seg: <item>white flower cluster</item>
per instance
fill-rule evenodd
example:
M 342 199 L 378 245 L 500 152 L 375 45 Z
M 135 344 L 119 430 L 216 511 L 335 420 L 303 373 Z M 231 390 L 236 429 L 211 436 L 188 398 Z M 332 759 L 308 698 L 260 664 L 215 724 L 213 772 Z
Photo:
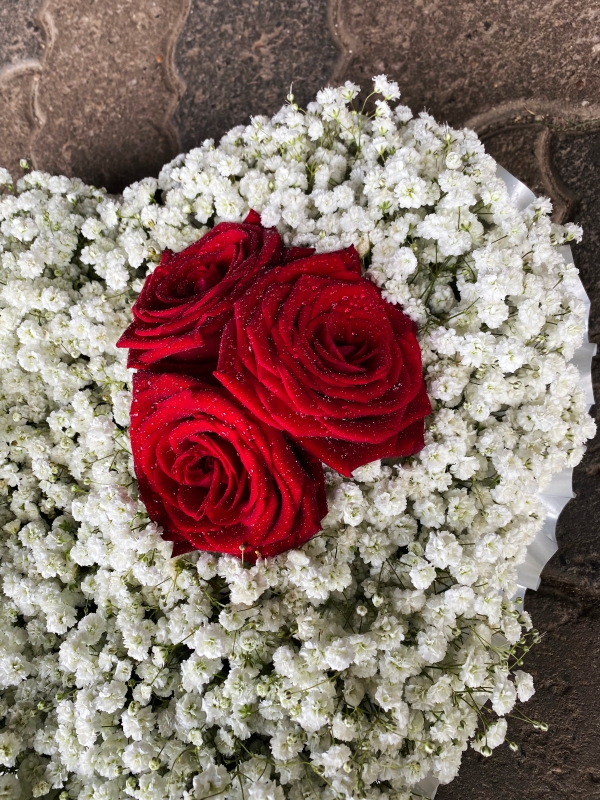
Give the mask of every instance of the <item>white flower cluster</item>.
M 141 181 L 115 200 L 75 180 L 31 172 L 13 188 L 8 173 L 0 172 L 0 370 L 0 695 L 0 797 L 94 800 L 305 800 L 411 800 L 425 776 L 452 781 L 468 743 L 486 755 L 506 738 L 506 715 L 534 692 L 531 677 L 517 668 L 535 635 L 528 616 L 513 604 L 517 566 L 544 519 L 537 493 L 557 471 L 577 463 L 593 430 L 570 358 L 581 341 L 585 312 L 575 295 L 577 273 L 557 247 L 579 235 L 577 228 L 552 225 L 544 199 L 519 213 L 475 134 L 438 125 L 431 117 L 388 105 L 400 96 L 396 85 L 378 76 L 372 113 L 354 112 L 355 85 L 323 90 L 304 113 L 292 101 L 272 119 L 260 117 L 166 165 L 159 179 Z M 329 250 L 355 244 L 371 279 L 418 323 L 433 412 L 427 421 L 426 448 L 413 459 L 366 465 L 350 481 L 328 471 L 329 511 L 320 534 L 299 550 L 250 566 L 234 558 L 195 553 L 175 559 L 138 500 L 128 440 L 129 374 L 114 343 L 129 321 L 129 306 L 164 248 L 180 250 L 220 220 L 241 220 L 252 207 L 267 225 L 277 225 L 286 242 Z

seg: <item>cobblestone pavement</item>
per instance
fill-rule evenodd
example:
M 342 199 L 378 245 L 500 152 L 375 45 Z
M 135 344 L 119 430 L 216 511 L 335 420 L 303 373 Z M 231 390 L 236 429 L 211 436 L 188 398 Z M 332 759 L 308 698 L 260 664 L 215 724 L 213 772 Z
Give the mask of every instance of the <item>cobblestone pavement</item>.
M 74 175 L 117 192 L 132 180 L 157 173 L 161 164 L 179 152 L 247 120 L 250 113 L 273 113 L 284 101 L 291 85 L 298 100 L 305 104 L 323 84 L 352 79 L 366 86 L 373 74 L 385 72 L 399 82 L 404 100 L 416 110 L 428 109 L 439 119 L 476 128 L 497 160 L 536 191 L 553 198 L 556 219 L 573 219 L 584 224 L 585 238 L 574 254 L 592 303 L 591 340 L 600 341 L 600 211 L 600 5 L 590 0 L 521 0 L 259 0 L 0 0 L 0 162 L 17 174 L 22 156 L 38 168 Z M 537 627 L 547 633 L 525 665 L 536 677 L 537 693 L 525 711 L 551 725 L 545 735 L 513 720 L 510 735 L 521 742 L 518 754 L 503 746 L 489 760 L 468 752 L 458 779 L 438 792 L 438 800 L 600 800 L 600 439 L 596 439 L 575 474 L 576 499 L 569 504 L 558 523 L 559 551 L 545 569 L 539 591 L 529 593 L 526 602 Z M 600 397 L 600 373 L 596 367 L 593 378 Z

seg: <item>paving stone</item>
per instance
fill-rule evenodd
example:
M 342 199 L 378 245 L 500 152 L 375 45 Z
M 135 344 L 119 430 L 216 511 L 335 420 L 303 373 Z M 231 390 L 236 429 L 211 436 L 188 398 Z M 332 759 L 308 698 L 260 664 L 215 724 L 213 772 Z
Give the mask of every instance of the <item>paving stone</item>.
M 482 137 L 487 151 L 506 169 L 525 184 L 537 195 L 549 195 L 548 188 L 544 182 L 544 176 L 537 155 L 537 149 L 542 129 L 538 126 L 529 125 L 505 129 Z
M 591 325 L 590 338 L 600 343 L 600 200 L 599 192 L 600 182 L 600 132 L 581 134 L 564 132 L 554 134 L 552 146 L 552 157 L 554 168 L 576 198 L 577 204 L 572 219 L 583 226 L 584 234 L 582 243 L 573 248 L 575 260 L 581 272 L 581 277 L 592 302 Z
M 6 71 L 0 78 L 0 164 L 11 172 L 14 181 L 23 175 L 19 165 L 21 158 L 30 159 L 31 155 L 31 138 L 36 126 L 33 110 L 33 91 L 37 70 L 31 65 L 20 68 L 18 66 Z
M 0 5 L 0 70 L 8 65 L 14 65 L 29 60 L 37 60 L 44 48 L 44 38 L 37 17 L 41 4 L 41 0 L 5 0 Z
M 39 71 L 39 59 L 44 49 L 43 34 L 37 18 L 41 0 L 13 0 L 0 4 L 0 164 L 10 170 L 15 179 L 22 175 L 19 165 L 20 158 L 30 158 L 30 141 L 36 125 L 33 108 L 33 95 L 36 77 Z
M 156 175 L 162 165 L 178 152 L 179 146 L 170 119 L 182 87 L 174 83 L 168 68 L 175 39 L 187 12 L 187 0 L 114 0 L 98 3 L 91 0 L 48 0 L 46 7 L 46 26 L 50 40 L 37 92 L 37 106 L 43 122 L 32 148 L 35 165 L 50 172 L 80 177 L 87 182 L 118 191 L 132 181 L 147 175 Z
M 446 0 L 398 0 L 394 4 L 377 0 L 341 0 L 340 17 L 349 49 L 353 50 L 351 63 L 336 77 L 351 78 L 365 86 L 374 74 L 385 72 L 399 82 L 404 101 L 417 111 L 426 108 L 441 120 L 461 125 L 473 119 L 497 118 L 555 107 L 597 116 L 600 90 L 598 21 L 600 6 L 587 0 L 556 0 L 550 5 L 533 1 L 507 3 L 502 0 L 483 0 L 479 2 L 450 2 Z
M 328 27 L 328 10 L 326 0 L 257 0 L 241 3 L 236 0 L 192 0 L 191 9 L 176 49 L 176 66 L 187 88 L 174 117 L 183 148 L 187 150 L 199 144 L 206 138 L 218 138 L 234 125 L 247 124 L 250 115 L 273 114 L 284 104 L 291 85 L 298 102 L 305 105 L 327 81 L 339 53 Z

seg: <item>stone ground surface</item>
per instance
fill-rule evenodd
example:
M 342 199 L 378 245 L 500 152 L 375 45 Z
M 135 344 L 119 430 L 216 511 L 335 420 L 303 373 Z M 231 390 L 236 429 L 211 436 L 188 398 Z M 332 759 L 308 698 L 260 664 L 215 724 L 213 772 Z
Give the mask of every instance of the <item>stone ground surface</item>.
M 496 159 L 536 191 L 553 198 L 556 219 L 582 222 L 586 237 L 574 254 L 592 303 L 591 340 L 600 341 L 600 195 L 600 5 L 592 0 L 479 0 L 188 0 L 0 0 L 0 163 L 19 175 L 19 159 L 25 157 L 37 168 L 74 175 L 117 192 L 132 180 L 157 173 L 161 164 L 179 152 L 247 120 L 250 113 L 274 113 L 283 102 L 291 84 L 298 100 L 305 104 L 322 85 L 352 79 L 366 86 L 371 76 L 384 71 L 399 82 L 405 101 L 417 111 L 426 108 L 443 121 L 475 127 Z M 510 735 L 521 743 L 517 755 L 503 745 L 490 760 L 468 752 L 458 779 L 438 792 L 438 800 L 600 800 L 600 438 L 595 439 L 575 475 L 576 498 L 565 509 L 558 526 L 559 551 L 545 569 L 539 591 L 528 593 L 526 604 L 545 639 L 527 658 L 526 667 L 536 676 L 537 694 L 523 710 L 551 726 L 545 735 L 513 720 Z M 596 367 L 593 380 L 600 397 L 600 373 Z

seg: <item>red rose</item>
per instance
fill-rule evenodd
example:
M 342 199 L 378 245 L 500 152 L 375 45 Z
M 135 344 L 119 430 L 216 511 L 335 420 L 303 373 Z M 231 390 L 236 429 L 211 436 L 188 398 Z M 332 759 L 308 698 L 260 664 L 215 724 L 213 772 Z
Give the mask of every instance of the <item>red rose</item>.
M 354 248 L 311 256 L 269 270 L 236 301 L 234 318 L 225 327 L 215 376 L 247 408 L 265 422 L 287 432 L 307 450 L 347 477 L 355 468 L 378 458 L 411 455 L 424 447 L 424 418 L 431 410 L 422 373 L 421 355 L 414 323 L 397 308 L 384 300 L 376 286 L 361 276 L 360 258 Z
M 161 371 L 182 371 L 189 374 L 206 375 L 211 373 L 216 364 L 221 333 L 225 324 L 232 316 L 233 304 L 253 282 L 261 270 L 282 262 L 282 242 L 276 230 L 262 227 L 259 214 L 251 210 L 243 223 L 221 223 L 177 255 L 166 249 L 158 266 L 146 280 L 142 290 L 132 309 L 134 320 L 118 341 L 117 347 L 130 348 L 128 366 L 140 369 L 157 369 Z
M 317 460 L 286 440 L 281 432 L 256 419 L 223 389 L 183 375 L 138 372 L 134 378 L 130 434 L 135 468 L 141 496 L 150 517 L 164 528 L 166 538 L 175 542 L 174 555 L 194 549 L 228 553 L 254 560 L 256 555 L 271 556 L 302 544 L 320 530 L 320 521 L 327 512 L 322 466 Z

